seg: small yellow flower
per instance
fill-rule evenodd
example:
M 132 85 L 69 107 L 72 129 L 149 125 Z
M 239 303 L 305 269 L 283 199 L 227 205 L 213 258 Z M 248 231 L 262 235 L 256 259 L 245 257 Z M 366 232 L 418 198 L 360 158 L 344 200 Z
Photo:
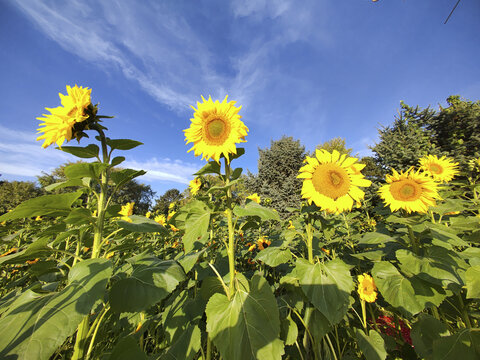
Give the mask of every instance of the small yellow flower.
M 173 232 L 176 232 L 180 230 L 173 225 L 174 224 L 169 224 L 170 227 Z
M 322 247 L 321 249 L 325 254 L 330 255 L 330 250 L 326 249 Z
M 294 230 L 295 228 L 295 226 L 294 226 L 292 221 L 290 219 L 289 221 L 289 226 L 286 228 L 289 229 Z
M 114 256 L 114 252 L 109 252 L 108 254 L 107 252 L 106 258 L 109 259 Z
M 256 193 L 253 194 L 246 197 L 246 199 L 248 199 L 257 203 L 258 204 L 260 204 L 261 200 L 259 195 Z
M 174 241 L 172 245 L 172 248 L 177 248 L 179 245 L 178 241 Z
M 196 195 L 200 189 L 202 184 L 201 179 L 198 177 L 196 177 L 189 183 L 190 191 L 192 195 Z
M 152 214 L 149 210 L 145 215 L 147 218 L 150 218 Z
M 11 254 L 17 252 L 18 249 L 14 247 L 14 248 L 9 249 L 8 251 L 3 254 L 0 255 L 0 257 L 3 257 Z
M 256 244 L 253 244 L 249 246 L 248 250 L 249 252 L 253 251 L 256 247 Z
M 257 245 L 259 249 L 259 250 L 263 250 L 268 247 L 271 243 L 271 241 L 267 239 L 267 237 L 266 236 L 261 236 L 257 242 Z
M 85 121 L 88 117 L 85 111 L 91 103 L 91 89 L 79 87 L 76 84 L 73 88 L 69 86 L 66 87 L 68 95 L 59 94 L 61 100 L 62 106 L 54 108 L 45 108 L 52 113 L 44 115 L 36 119 L 43 121 L 40 126 L 37 133 L 45 133 L 36 139 L 38 140 L 44 140 L 42 147 L 45 148 L 54 143 L 61 147 L 64 141 L 69 141 L 76 136 L 77 129 L 76 125 Z
M 373 279 L 370 275 L 369 275 L 365 273 L 362 275 L 358 275 L 358 282 L 359 282 L 358 286 L 357 291 L 360 297 L 360 299 L 370 303 L 375 302 L 377 295 L 376 289 L 377 291 L 377 289 Z
M 38 262 L 39 260 L 39 258 L 35 258 L 34 260 L 27 260 L 26 263 L 30 265 L 32 265 Z
M 169 220 L 174 216 L 176 212 L 174 211 L 170 211 L 167 216 L 167 220 Z
M 170 203 L 168 208 L 170 209 L 168 210 L 172 210 L 175 206 L 176 205 L 175 202 L 172 202 Z
M 154 218 L 154 222 L 155 221 L 163 226 L 165 226 L 166 222 L 165 215 L 161 214 L 162 215 L 158 215 Z
M 128 222 L 132 222 L 132 220 L 128 217 L 131 216 L 133 213 L 133 208 L 135 203 L 133 202 L 123 205 L 119 214 L 122 215 L 121 219 Z
M 35 221 L 42 221 L 42 217 L 41 216 L 37 216 L 35 219 Z

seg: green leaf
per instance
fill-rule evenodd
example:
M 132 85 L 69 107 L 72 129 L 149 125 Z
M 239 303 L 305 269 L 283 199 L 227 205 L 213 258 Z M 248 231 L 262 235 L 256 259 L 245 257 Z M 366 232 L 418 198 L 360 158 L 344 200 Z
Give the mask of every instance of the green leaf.
M 50 240 L 50 236 L 44 236 L 35 241 L 28 246 L 25 250 L 6 256 L 0 258 L 0 264 L 4 263 L 7 264 L 20 264 L 25 263 L 25 261 L 34 259 L 38 257 L 42 257 L 50 253 L 51 249 L 47 245 Z
M 109 145 L 112 149 L 113 151 L 114 149 L 121 150 L 129 150 L 134 148 L 140 145 L 144 144 L 138 141 L 127 139 L 111 139 L 107 138 L 106 141 L 107 145 Z
M 241 168 L 238 168 L 234 169 L 234 170 L 231 175 L 231 180 L 235 180 L 239 178 L 241 176 L 243 169 Z
M 146 233 L 157 232 L 165 236 L 168 235 L 168 231 L 165 227 L 151 219 L 147 218 L 143 216 L 136 215 L 132 215 L 128 217 L 133 221 L 131 222 L 122 220 L 118 220 L 117 223 L 120 227 L 129 231 L 133 232 Z
M 116 312 L 132 312 L 143 311 L 162 300 L 174 290 L 180 282 L 185 279 L 185 274 L 180 265 L 173 261 L 162 261 L 153 257 L 141 258 L 141 262 L 132 264 L 134 268 L 132 274 L 127 278 L 119 280 L 112 285 L 109 298 L 112 310 Z
M 203 244 L 209 239 L 205 235 L 207 232 L 209 227 L 211 211 L 207 205 L 201 201 L 195 200 L 189 204 L 187 216 L 185 222 L 185 234 L 183 237 L 183 242 L 186 253 L 190 252 L 199 244 Z
M 475 298 L 480 299 L 480 265 L 470 267 L 466 272 L 465 275 L 466 281 L 467 293 L 466 297 L 470 299 Z
M 280 265 L 286 263 L 292 259 L 292 254 L 290 250 L 279 247 L 275 247 L 271 246 L 259 252 L 254 260 L 259 260 L 272 267 L 275 267 Z
M 224 185 L 214 186 L 209 189 L 208 188 L 207 194 L 213 193 L 217 191 L 226 191 L 233 186 L 239 183 L 240 180 L 239 179 L 235 179 L 237 180 L 230 181 L 228 185 Z
M 303 291 L 312 304 L 327 318 L 332 325 L 339 323 L 343 318 L 347 312 L 349 307 L 349 296 L 354 288 L 354 284 L 350 273 L 349 266 L 339 259 L 336 259 L 323 264 L 319 263 L 311 264 L 302 258 L 296 261 L 296 272 Z
M 408 279 L 401 274 L 396 268 L 395 266 L 388 262 L 383 261 L 375 264 L 372 270 L 375 283 L 381 294 L 388 303 L 407 314 L 416 314 L 425 308 L 416 300 L 414 288 Z
M 181 254 L 181 256 L 177 258 L 176 259 L 184 269 L 185 273 L 188 273 L 193 267 L 197 262 L 199 258 L 206 250 L 207 249 L 203 249 L 203 250 L 195 252 L 193 252 L 185 254 Z
M 373 330 L 370 330 L 368 335 L 365 334 L 363 330 L 356 329 L 355 333 L 357 340 L 358 345 L 367 360 L 383 360 L 386 358 L 387 354 L 385 343 L 381 335 L 377 332 Z
M 16 207 L 13 211 L 3 214 L 0 218 L 0 222 L 4 221 L 37 216 L 59 216 L 68 214 L 73 203 L 80 197 L 82 193 L 81 191 L 71 193 L 50 195 L 46 195 L 27 200 Z
M 427 359 L 432 359 L 433 353 L 433 342 L 438 339 L 450 335 L 446 325 L 428 314 L 420 314 L 417 322 L 413 324 L 411 334 L 412 341 L 415 348 L 415 350 L 420 357 Z
M 443 216 L 447 213 L 456 212 L 462 212 L 464 209 L 464 200 L 458 199 L 446 199 L 443 203 L 434 207 L 431 207 L 430 210 L 434 212 Z
M 280 328 L 279 314 L 275 298 L 266 280 L 259 275 L 254 275 L 251 281 L 250 292 L 239 289 L 230 301 L 224 294 L 214 294 L 210 299 L 206 307 L 207 323 L 207 331 L 221 355 L 224 359 L 237 360 L 261 359 L 265 360 L 276 359 L 280 360 L 284 352 L 283 343 L 279 338 Z
M 94 224 L 97 220 L 92 217 L 90 210 L 83 208 L 74 208 L 70 213 L 64 220 L 65 223 L 73 225 L 79 225 L 83 224 L 90 223 Z
M 75 187 L 79 186 L 83 186 L 84 184 L 82 180 L 83 179 L 70 179 L 70 180 L 59 182 L 52 184 L 49 185 L 44 188 L 47 191 L 51 191 L 62 188 L 74 186 Z
M 427 227 L 430 228 L 430 232 L 433 238 L 447 243 L 453 246 L 468 246 L 469 244 L 465 241 L 458 237 L 452 229 L 444 225 L 438 224 L 428 224 Z
M 146 174 L 146 172 L 142 170 L 126 169 L 121 169 L 123 170 L 113 171 L 110 175 L 110 177 L 116 186 L 118 188 L 119 188 L 130 181 L 131 180 L 139 176 Z
M 93 144 L 89 144 L 89 145 L 85 147 L 69 146 L 58 147 L 56 148 L 60 150 L 73 155 L 80 158 L 93 158 L 98 157 L 99 152 L 99 148 L 97 145 Z
M 359 244 L 362 245 L 369 245 L 384 244 L 388 242 L 396 242 L 398 241 L 394 238 L 388 235 L 376 232 L 368 232 L 370 233 L 365 233 L 361 239 L 359 240 Z
M 461 329 L 460 331 L 450 336 L 444 337 L 440 339 L 434 340 L 433 347 L 433 360 L 478 360 L 480 357 L 480 329 Z
M 234 154 L 230 154 L 229 156 L 230 162 L 235 159 L 236 159 L 245 154 L 245 149 L 240 147 L 236 148 L 236 153 Z M 220 157 L 223 157 L 223 153 L 222 156 Z
M 90 313 L 94 304 L 103 297 L 106 286 L 112 272 L 111 262 L 105 259 L 89 259 L 77 263 L 71 270 L 68 277 L 68 285 L 60 292 L 45 294 L 38 294 L 30 290 L 25 291 L 10 305 L 9 309 L 0 320 L 0 359 L 18 358 L 28 360 L 48 359 L 64 342 L 67 338 L 73 334 L 84 317 Z
M 111 161 L 111 162 L 110 166 L 113 167 L 118 165 L 125 161 L 126 158 L 122 156 L 118 156 L 114 158 Z
M 64 168 L 64 172 L 65 176 L 69 179 L 75 179 L 87 177 L 93 179 L 99 179 L 102 172 L 106 169 L 108 165 L 103 163 L 97 162 L 91 163 L 74 163 L 69 165 Z
M 255 202 L 251 201 L 243 207 L 237 206 L 233 209 L 234 214 L 239 217 L 252 216 L 258 216 L 262 220 L 275 220 L 279 221 L 280 219 L 279 214 L 271 208 L 267 208 L 260 205 Z
M 216 174 L 221 175 L 221 173 L 220 168 L 221 170 L 220 164 L 214 161 L 210 161 L 203 167 L 200 170 L 193 174 L 193 175 L 198 176 L 208 174 Z
M 297 341 L 298 333 L 298 329 L 297 325 L 293 320 L 289 314 L 286 318 L 281 321 L 281 336 L 280 336 L 284 341 L 285 345 L 293 345 Z
M 149 360 L 148 356 L 142 351 L 138 344 L 136 339 L 132 336 L 128 336 L 119 340 L 109 358 L 111 360 L 131 360 L 133 359 L 138 360 Z
M 170 347 L 167 350 L 159 359 L 162 360 L 177 360 L 175 359 L 189 360 L 193 359 L 197 353 L 200 349 L 201 345 L 201 332 L 198 326 L 190 324 L 185 324 L 185 328 L 175 334 L 179 336 L 176 336 L 172 339 Z

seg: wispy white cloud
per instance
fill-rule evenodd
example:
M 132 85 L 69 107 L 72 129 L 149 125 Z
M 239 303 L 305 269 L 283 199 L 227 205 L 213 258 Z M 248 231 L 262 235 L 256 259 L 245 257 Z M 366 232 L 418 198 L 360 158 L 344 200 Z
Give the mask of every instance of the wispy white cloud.
M 141 178 L 147 181 L 169 181 L 184 184 L 188 184 L 193 177 L 192 174 L 199 170 L 199 166 L 178 160 L 172 160 L 167 158 L 161 159 L 153 158 L 145 161 L 127 161 L 122 164 L 122 166 L 138 170 L 144 170 L 148 172 L 143 176 Z

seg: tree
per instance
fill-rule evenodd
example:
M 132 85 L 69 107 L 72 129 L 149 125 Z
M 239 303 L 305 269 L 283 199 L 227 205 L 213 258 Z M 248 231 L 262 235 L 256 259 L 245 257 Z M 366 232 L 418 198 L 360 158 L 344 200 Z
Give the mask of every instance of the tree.
M 21 203 L 32 198 L 42 195 L 42 191 L 34 182 L 24 181 L 3 181 L 0 185 L 0 215 L 8 211 L 13 209 Z
M 259 149 L 258 172 L 256 175 L 249 173 L 245 180 L 246 188 L 252 193 L 258 193 L 262 199 L 268 198 L 271 199 L 271 206 L 277 210 L 282 217 L 286 217 L 288 214 L 287 207 L 299 207 L 301 200 L 301 195 L 300 195 L 302 183 L 301 179 L 296 178 L 305 158 L 305 147 L 301 145 L 299 140 L 295 140 L 291 137 L 283 136 L 280 140 L 272 141 L 270 148 L 263 149 Z
M 440 153 L 433 141 L 432 132 L 426 128 L 425 124 L 429 122 L 434 115 L 434 111 L 428 108 L 422 110 L 418 106 L 414 108 L 407 105 L 401 101 L 400 104 L 401 108 L 398 115 L 395 119 L 393 125 L 379 129 L 379 135 L 380 141 L 371 148 L 375 155 L 375 161 L 384 174 L 389 173 L 392 168 L 398 171 L 402 170 L 406 170 L 412 166 L 417 166 L 419 157 L 431 154 L 434 155 Z
M 324 144 L 317 145 L 316 149 L 323 149 L 331 153 L 333 150 L 337 150 L 340 154 L 346 154 L 347 156 L 351 156 L 352 148 L 346 148 L 346 141 L 344 138 L 336 137 L 332 139 L 323 143 Z
M 157 211 L 162 214 L 166 215 L 168 214 L 169 206 L 171 203 L 180 201 L 183 197 L 179 190 L 175 188 L 174 188 L 167 190 L 164 194 L 157 199 L 154 206 L 153 207 L 153 211 Z

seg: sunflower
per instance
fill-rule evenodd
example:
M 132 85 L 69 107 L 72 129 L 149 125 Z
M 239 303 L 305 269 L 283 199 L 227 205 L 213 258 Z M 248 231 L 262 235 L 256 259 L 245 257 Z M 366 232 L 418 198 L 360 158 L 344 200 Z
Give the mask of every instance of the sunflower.
M 256 193 L 253 194 L 246 197 L 246 199 L 248 199 L 252 201 L 258 203 L 256 204 L 260 204 L 261 200 L 260 196 Z
M 195 111 L 189 128 L 184 130 L 186 143 L 193 143 L 193 147 L 188 152 L 194 150 L 195 157 L 202 154 L 202 159 L 206 158 L 207 162 L 211 158 L 219 163 L 222 154 L 229 162 L 229 154 L 236 154 L 236 143 L 245 142 L 245 136 L 247 136 L 248 129 L 240 119 L 241 117 L 238 113 L 241 107 L 234 107 L 235 101 L 227 102 L 228 95 L 221 103 L 217 100 L 213 102 L 210 96 L 206 101 L 202 96 L 203 103 L 197 102 L 197 108 L 191 106 Z
M 120 215 L 122 215 L 121 219 L 128 222 L 132 222 L 132 220 L 128 217 L 131 216 L 133 213 L 133 208 L 135 203 L 134 202 L 130 202 L 125 205 L 124 204 L 119 212 Z
M 391 175 L 386 175 L 387 184 L 383 185 L 379 190 L 380 197 L 385 201 L 386 205 L 389 205 L 392 211 L 403 209 L 409 213 L 414 212 L 426 213 L 429 206 L 435 206 L 435 199 L 440 199 L 437 188 L 437 183 L 425 173 L 420 173 L 420 170 L 414 172 L 413 167 L 404 172 L 398 173 L 394 168 Z
M 78 123 L 84 122 L 89 116 L 85 111 L 91 103 L 91 89 L 79 87 L 76 84 L 73 88 L 67 85 L 66 87 L 68 95 L 59 94 L 61 100 L 62 106 L 54 108 L 45 108 L 52 114 L 43 114 L 44 117 L 36 118 L 44 122 L 39 125 L 38 133 L 44 133 L 36 139 L 38 140 L 45 140 L 41 147 L 45 148 L 54 143 L 61 146 L 66 139 L 67 142 L 76 136 L 74 126 Z
M 377 291 L 377 289 L 373 279 L 370 275 L 364 273 L 363 275 L 358 275 L 358 280 L 359 284 L 358 285 L 357 292 L 359 295 L 361 300 L 363 300 L 370 303 L 375 302 L 377 295 L 376 289 Z
M 191 194 L 194 195 L 196 195 L 198 192 L 202 184 L 201 181 L 202 180 L 198 177 L 190 181 L 189 185 Z
M 166 220 L 165 215 L 161 214 L 162 215 L 157 215 L 154 219 L 154 221 L 162 225 L 163 226 L 167 225 L 166 224 Z
M 422 169 L 436 181 L 441 182 L 448 182 L 452 180 L 459 172 L 458 167 L 458 163 L 453 162 L 453 159 L 443 156 L 439 158 L 435 155 L 429 155 L 424 157 L 419 160 L 420 164 L 420 169 Z
M 358 202 L 364 198 L 364 192 L 358 188 L 371 186 L 371 181 L 364 178 L 357 167 L 352 167 L 358 159 L 342 155 L 334 149 L 332 153 L 325 150 L 318 150 L 317 148 L 315 157 L 307 157 L 307 163 L 300 169 L 300 173 L 296 178 L 303 178 L 302 197 L 307 199 L 310 205 L 313 201 L 321 209 L 331 213 L 338 213 L 352 209 L 354 202 Z
M 268 247 L 271 243 L 270 239 L 269 241 L 266 236 L 261 236 L 257 241 L 257 245 L 259 249 L 259 250 L 263 250 Z

